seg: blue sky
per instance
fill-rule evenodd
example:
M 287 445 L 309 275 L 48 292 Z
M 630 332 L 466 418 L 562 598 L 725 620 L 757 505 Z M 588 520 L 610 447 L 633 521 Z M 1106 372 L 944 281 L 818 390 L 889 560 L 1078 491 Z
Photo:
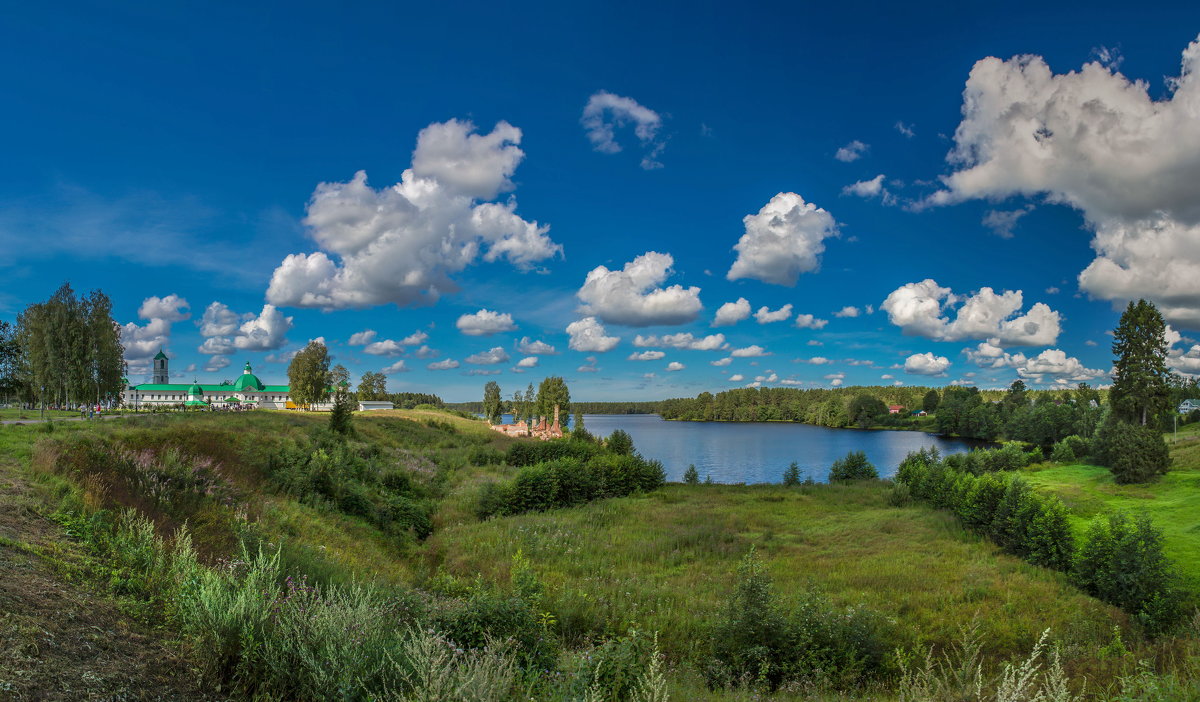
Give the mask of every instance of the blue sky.
M 932 5 L 872 9 L 776 4 L 459 5 L 454 10 L 393 4 L 142 5 L 117 10 L 87 3 L 11 9 L 0 32 L 4 104 L 0 119 L 0 316 L 9 319 L 68 279 L 77 289 L 103 288 L 114 300 L 135 381 L 161 343 L 181 380 L 231 378 L 247 360 L 266 381 L 284 381 L 288 354 L 319 336 L 354 374 L 387 368 L 390 389 L 435 392 L 450 400 L 475 399 L 490 378 L 507 394 L 549 374 L 564 375 L 579 399 L 654 399 L 747 385 L 1001 384 L 1020 377 L 1036 387 L 1107 381 L 1115 307 L 1142 295 L 1158 301 L 1172 325 L 1172 366 L 1200 374 L 1200 109 L 1199 6 L 1008 3 L 991 7 Z

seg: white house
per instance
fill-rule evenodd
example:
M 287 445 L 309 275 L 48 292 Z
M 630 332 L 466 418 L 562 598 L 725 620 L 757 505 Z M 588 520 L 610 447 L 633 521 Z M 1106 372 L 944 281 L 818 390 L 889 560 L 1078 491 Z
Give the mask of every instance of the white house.
M 368 401 L 360 400 L 358 403 L 358 407 L 359 411 L 386 410 L 390 410 L 394 409 L 393 403 L 389 401 Z
M 1179 406 L 1177 411 L 1181 414 L 1185 414 L 1195 410 L 1200 410 L 1200 399 L 1191 399 L 1183 401 Z

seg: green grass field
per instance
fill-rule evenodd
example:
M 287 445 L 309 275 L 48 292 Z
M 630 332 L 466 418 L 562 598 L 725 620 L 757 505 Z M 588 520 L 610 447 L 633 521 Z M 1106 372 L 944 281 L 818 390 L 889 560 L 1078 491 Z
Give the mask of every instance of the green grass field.
M 1093 517 L 1108 510 L 1120 510 L 1132 513 L 1145 512 L 1163 530 L 1166 552 L 1178 565 L 1193 589 L 1200 590 L 1200 425 L 1194 424 L 1180 429 L 1178 443 L 1168 434 L 1173 462 L 1171 471 L 1158 481 L 1150 484 L 1117 485 L 1107 468 L 1089 465 L 1069 465 L 1041 464 L 1032 467 L 1024 475 L 1038 488 L 1058 494 L 1071 511 L 1076 532 L 1081 534 Z
M 481 484 L 515 474 L 511 466 L 471 460 L 480 451 L 503 452 L 513 441 L 476 421 L 430 409 L 356 414 L 357 441 L 374 445 L 389 464 L 407 472 L 433 495 L 432 534 L 426 540 L 383 532 L 364 517 L 351 516 L 328 504 L 303 502 L 273 488 L 266 471 L 272 456 L 293 443 L 307 441 L 327 423 L 327 415 L 286 412 L 163 414 L 95 424 L 65 423 L 0 427 L 0 471 L 20 471 L 36 484 L 48 506 L 122 503 L 150 510 L 165 535 L 186 517 L 199 550 L 215 558 L 231 555 L 231 537 L 252 532 L 261 544 L 282 549 L 288 568 L 323 583 L 373 582 L 380 587 L 466 589 L 478 578 L 507 590 L 514 558 L 519 552 L 544 584 L 545 625 L 564 646 L 564 656 L 583 656 L 594 643 L 635 630 L 655 634 L 669 665 L 672 699 L 752 699 L 706 692 L 701 675 L 711 625 L 730 598 L 738 562 L 753 548 L 765 564 L 785 609 L 806 589 L 819 590 L 837 607 L 867 607 L 887 620 L 892 644 L 912 652 L 949 649 L 965 627 L 977 626 L 987 667 L 1025 655 L 1048 627 L 1073 680 L 1086 679 L 1093 696 L 1136 667 L 1138 659 L 1165 661 L 1173 654 L 1141 639 L 1125 614 L 1077 591 L 1062 574 L 1031 566 L 961 528 L 953 514 L 920 505 L 890 507 L 886 482 L 803 486 L 669 486 L 648 494 L 605 500 L 573 508 L 477 521 L 473 507 Z M 132 450 L 177 448 L 189 455 L 211 457 L 233 496 L 231 506 L 209 506 L 193 512 L 168 515 L 136 495 L 109 492 L 95 476 L 84 478 L 56 469 L 57 452 L 74 438 L 90 437 Z M 1063 495 L 1079 522 L 1110 507 L 1143 506 L 1167 534 L 1169 554 L 1193 573 L 1198 566 L 1196 488 L 1200 486 L 1200 427 L 1193 427 L 1174 451 L 1178 470 L 1154 486 L 1131 488 L 1112 485 L 1104 469 L 1085 466 L 1045 467 L 1029 473 L 1032 482 Z M 896 699 L 891 687 L 829 698 L 797 690 L 779 699 Z M 1114 630 L 1122 630 L 1130 654 L 1113 657 Z
M 27 419 L 31 420 L 43 418 L 43 414 L 38 410 L 31 410 L 15 408 L 0 408 L 0 421 Z M 52 418 L 67 417 L 79 417 L 80 413 L 76 411 L 50 410 L 46 410 L 44 416 Z

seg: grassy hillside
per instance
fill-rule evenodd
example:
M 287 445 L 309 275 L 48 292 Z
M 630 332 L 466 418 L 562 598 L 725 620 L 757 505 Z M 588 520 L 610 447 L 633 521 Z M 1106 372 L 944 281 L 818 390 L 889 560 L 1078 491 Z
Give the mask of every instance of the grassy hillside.
M 325 416 L 262 411 L 239 415 L 159 415 L 92 424 L 0 428 L 0 473 L 32 481 L 44 507 L 92 560 L 71 572 L 114 594 L 136 621 L 181 635 L 204 679 L 236 694 L 318 700 L 334 689 L 416 688 L 407 666 L 432 665 L 457 686 L 492 681 L 508 692 L 478 699 L 627 699 L 653 688 L 655 699 L 750 699 L 755 690 L 711 691 L 703 683 L 713 659 L 711 632 L 746 585 L 744 559 L 752 549 L 773 584 L 775 610 L 847 636 L 844 622 L 874 622 L 866 632 L 883 656 L 870 676 L 857 667 L 804 679 L 775 692 L 778 699 L 897 699 L 976 699 L 964 691 L 979 662 L 985 690 L 997 682 L 1003 662 L 1026 656 L 1047 627 L 1076 689 L 1086 676 L 1089 699 L 1129 692 L 1150 685 L 1196 691 L 1195 641 L 1185 638 L 1147 642 L 1124 614 L 1073 589 L 1063 575 L 1028 565 L 963 530 L 951 515 L 922 506 L 892 507 L 883 483 L 803 486 L 669 486 L 652 492 L 561 509 L 478 521 L 475 508 L 483 485 L 518 475 L 503 459 L 512 442 L 478 421 L 431 409 L 356 415 L 356 436 L 346 441 L 328 433 Z M 915 673 L 929 648 L 953 655 L 961 689 L 946 687 L 951 671 Z M 977 635 L 978 656 L 953 654 L 965 629 Z M 1140 660 L 1165 673 L 1139 683 Z M 258 653 L 240 647 L 250 634 L 264 643 Z
M 1163 530 L 1167 554 L 1176 562 L 1195 589 L 1200 590 L 1200 423 L 1181 428 L 1178 443 L 1169 437 L 1173 463 L 1171 471 L 1157 482 L 1148 484 L 1117 485 L 1107 468 L 1083 464 L 1069 465 L 1042 464 L 1031 468 L 1025 475 L 1034 486 L 1058 494 L 1072 513 L 1074 527 L 1080 534 L 1095 515 L 1108 510 L 1123 510 L 1131 513 L 1144 512 Z

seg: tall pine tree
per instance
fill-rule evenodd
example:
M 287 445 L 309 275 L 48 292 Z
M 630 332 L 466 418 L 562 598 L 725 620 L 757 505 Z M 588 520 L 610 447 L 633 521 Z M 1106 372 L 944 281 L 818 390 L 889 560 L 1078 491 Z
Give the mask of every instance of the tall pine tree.
M 1115 331 L 1112 349 L 1115 356 L 1112 387 L 1109 396 L 1113 416 L 1120 421 L 1145 425 L 1155 421 L 1169 409 L 1168 370 L 1166 366 L 1167 346 L 1165 338 L 1165 324 L 1161 315 L 1153 304 L 1144 300 L 1130 303 L 1122 315 Z

